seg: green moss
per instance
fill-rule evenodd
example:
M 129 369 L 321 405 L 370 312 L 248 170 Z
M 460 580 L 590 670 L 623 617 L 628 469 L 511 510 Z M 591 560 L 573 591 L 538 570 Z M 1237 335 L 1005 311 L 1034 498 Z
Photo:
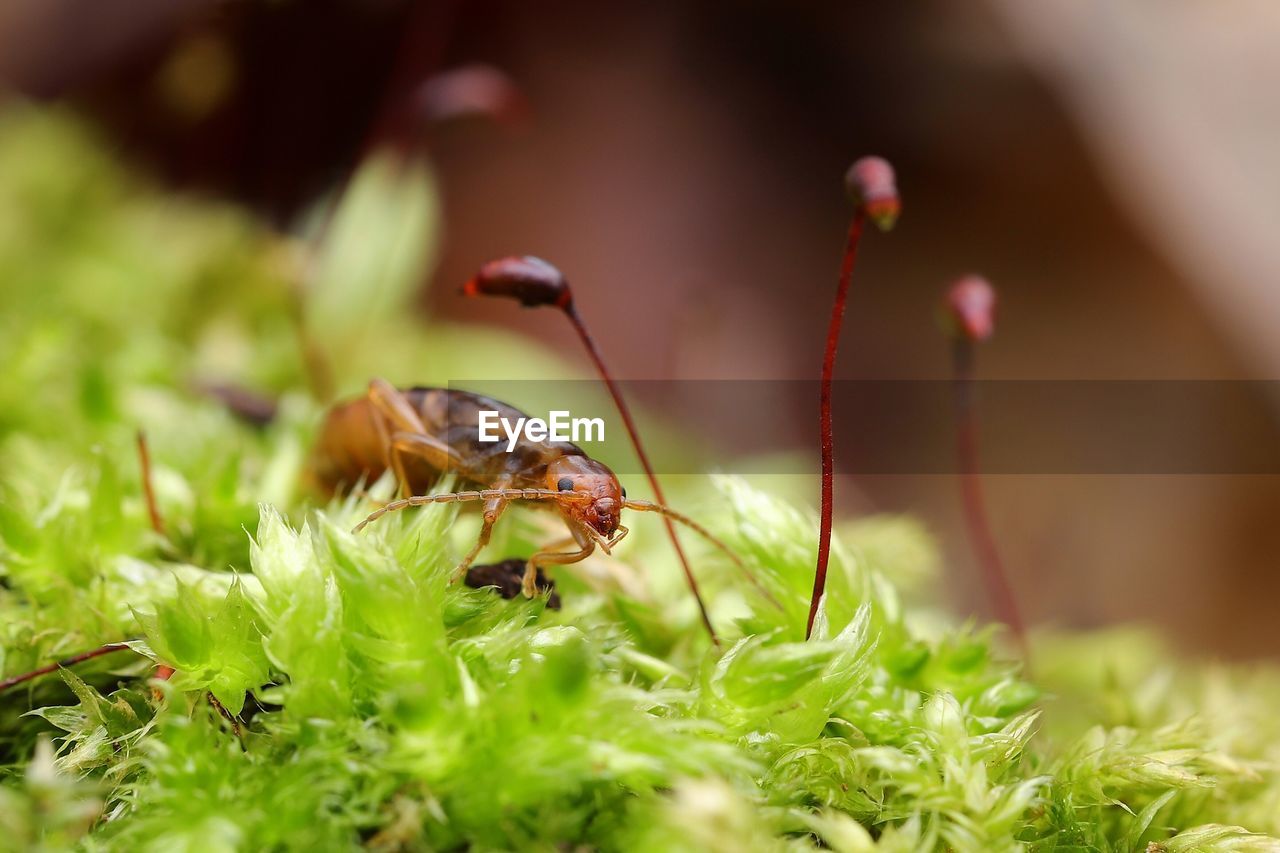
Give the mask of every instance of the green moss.
M 226 206 L 160 195 L 110 165 L 84 130 L 60 114 L 16 109 L 0 120 L 0 269 L 6 270 L 6 309 L 0 316 L 0 674 L 10 675 L 108 641 L 145 637 L 144 642 L 0 695 L 0 847 L 91 850 L 470 849 L 837 850 L 1275 850 L 1280 829 L 1280 674 L 1178 662 L 1145 633 L 1040 637 L 1034 681 L 1001 652 L 997 628 L 957 624 L 918 600 L 938 562 L 928 535 L 908 519 L 864 519 L 843 529 L 814 641 L 802 641 L 816 538 L 814 515 L 736 478 L 694 483 L 680 495 L 751 564 L 768 598 L 711 551 L 694 554 L 726 646 L 711 647 L 653 519 L 640 519 L 617 561 L 559 573 L 564 610 L 446 584 L 471 522 L 445 506 L 391 515 L 357 536 L 348 532 L 371 508 L 368 497 L 313 506 L 299 486 L 318 407 L 309 400 L 296 331 L 289 247 Z M 395 180 L 394 166 L 376 160 L 339 216 L 338 244 L 318 254 L 320 298 L 309 308 L 344 389 L 375 373 L 416 381 L 445 381 L 459 365 L 495 375 L 514 362 L 537 376 L 564 370 L 526 343 L 492 332 L 417 327 L 402 306 L 432 252 L 397 230 L 367 258 L 356 235 L 408 219 L 425 235 L 436 210 L 427 183 Z M 267 429 L 245 425 L 193 385 L 199 378 L 238 383 L 282 397 L 280 415 Z M 133 436 L 146 429 L 167 536 L 152 532 L 143 501 Z M 490 553 L 521 553 L 543 537 L 517 509 Z M 151 659 L 177 667 L 170 681 L 148 681 Z

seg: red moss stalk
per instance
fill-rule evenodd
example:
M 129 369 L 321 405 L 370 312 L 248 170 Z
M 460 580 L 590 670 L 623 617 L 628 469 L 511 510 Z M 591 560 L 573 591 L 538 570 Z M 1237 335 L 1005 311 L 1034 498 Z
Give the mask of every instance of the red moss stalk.
M 66 668 L 85 661 L 130 648 L 126 643 L 109 643 L 92 650 L 78 654 L 40 668 L 21 674 L 0 681 L 0 694 L 13 687 L 62 668 Z
M 164 525 L 153 488 L 151 463 L 148 443 L 144 431 L 139 429 L 136 434 L 136 441 L 140 467 L 140 474 L 143 492 L 151 526 L 156 533 L 163 537 L 165 536 Z
M 982 572 L 984 582 L 998 618 L 1010 627 L 1024 657 L 1028 658 L 1028 647 L 1024 623 L 987 516 L 981 480 L 978 429 L 972 391 L 977 344 L 990 338 L 994 331 L 996 291 L 982 276 L 970 275 L 957 280 L 949 289 L 943 303 L 944 325 L 952 339 L 954 398 L 956 422 L 956 439 L 961 495 L 970 542 Z
M 814 583 L 806 627 L 806 640 L 811 636 L 818 609 L 825 592 L 833 521 L 834 452 L 831 399 L 835 360 L 853 271 L 865 222 L 868 218 L 882 231 L 889 231 L 896 222 L 901 207 L 892 167 L 879 157 L 864 157 L 854 163 L 845 176 L 846 189 L 855 205 L 855 211 L 850 225 L 827 336 L 821 378 L 819 422 L 821 466 L 820 528 Z

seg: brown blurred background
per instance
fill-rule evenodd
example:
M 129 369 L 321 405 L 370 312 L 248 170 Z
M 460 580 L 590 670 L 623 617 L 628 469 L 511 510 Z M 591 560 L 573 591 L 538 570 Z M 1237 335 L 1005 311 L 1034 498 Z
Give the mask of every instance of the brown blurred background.
M 444 190 L 444 258 L 422 298 L 436 314 L 512 325 L 578 357 L 562 326 L 500 306 L 458 301 L 454 287 L 492 255 L 535 252 L 566 270 L 618 373 L 629 378 L 815 378 L 848 212 L 839 180 L 854 155 L 880 152 L 897 165 L 906 213 L 892 236 L 867 241 L 838 364 L 841 377 L 935 378 L 947 375 L 947 353 L 931 316 L 942 284 L 963 271 L 982 270 L 1002 289 L 1000 332 L 980 356 L 983 376 L 1008 378 L 1271 379 L 1280 373 L 1276 277 L 1280 256 L 1265 227 L 1275 221 L 1273 95 L 1280 83 L 1280 60 L 1271 59 L 1280 17 L 1262 3 L 1198 4 L 930 0 L 915 4 L 740 2 L 409 3 L 392 0 L 135 0 L 126 6 L 85 0 L 10 0 L 0 8 L 0 74 L 25 97 L 72 102 L 106 126 L 122 154 L 177 186 L 232 197 L 286 230 L 375 143 L 427 146 Z M 1242 658 L 1280 653 L 1280 623 L 1271 618 L 1280 584 L 1280 478 L 1264 476 L 1128 477 L 1004 476 L 987 482 L 992 518 L 1030 620 L 1080 626 L 1134 619 L 1159 623 L 1184 644 Z M 940 536 L 949 559 L 948 581 L 961 609 L 986 610 L 962 531 L 951 477 L 865 477 L 839 486 L 845 507 L 919 513 Z M 473 119 L 423 124 L 411 107 L 434 74 L 477 62 L 504 70 L 528 102 L 499 125 Z M 788 414 L 796 447 L 813 442 L 813 406 Z

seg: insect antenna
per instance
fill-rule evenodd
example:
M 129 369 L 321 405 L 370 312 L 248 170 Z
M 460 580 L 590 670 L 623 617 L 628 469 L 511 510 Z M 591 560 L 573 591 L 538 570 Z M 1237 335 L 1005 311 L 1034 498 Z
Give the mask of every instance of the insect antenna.
M 961 495 L 970 542 L 982 571 L 985 584 L 996 610 L 998 618 L 1010 627 L 1025 659 L 1029 659 L 1025 626 L 986 513 L 979 460 L 978 422 L 973 401 L 974 368 L 977 344 L 990 338 L 993 333 L 997 297 L 994 289 L 986 279 L 977 275 L 967 275 L 955 281 L 948 290 L 942 304 L 942 318 L 945 330 L 952 339 L 952 355 L 956 444 L 959 467 Z
M 358 533 L 371 523 L 387 514 L 408 508 L 433 504 L 487 500 L 497 498 L 508 500 L 551 500 L 563 503 L 591 500 L 590 496 L 582 493 L 573 493 L 547 489 L 530 488 L 526 489 L 489 489 L 413 496 L 392 501 L 378 508 L 353 528 L 352 533 Z
M 880 231 L 889 231 L 896 222 L 901 207 L 893 170 L 888 162 L 878 157 L 863 157 L 853 163 L 845 177 L 846 189 L 856 207 L 849 229 L 826 341 L 821 377 L 819 418 L 821 469 L 820 529 L 814 582 L 806 628 L 806 640 L 811 635 L 818 608 L 825 590 L 833 522 L 833 486 L 834 472 L 831 400 L 835 358 L 853 270 L 865 221 L 870 218 Z
M 667 520 L 679 523 L 689 528 L 724 553 L 757 589 L 776 607 L 781 608 L 781 603 L 749 569 L 741 559 L 729 546 L 694 519 L 667 506 L 646 501 L 632 500 L 623 500 L 623 507 L 637 511 L 658 513 Z
M 574 328 L 613 400 L 658 503 L 665 505 L 666 499 L 656 474 L 640 439 L 637 427 L 620 389 L 606 365 L 599 349 L 576 308 L 568 281 L 556 267 L 541 259 L 529 256 L 519 257 L 513 256 L 489 262 L 463 287 L 463 294 L 470 296 L 484 295 L 514 298 L 526 307 L 547 305 L 559 308 Z M 718 646 L 719 642 L 697 582 L 670 518 L 664 515 L 664 525 L 680 563 L 690 590 L 697 603 L 702 621 L 713 643 Z

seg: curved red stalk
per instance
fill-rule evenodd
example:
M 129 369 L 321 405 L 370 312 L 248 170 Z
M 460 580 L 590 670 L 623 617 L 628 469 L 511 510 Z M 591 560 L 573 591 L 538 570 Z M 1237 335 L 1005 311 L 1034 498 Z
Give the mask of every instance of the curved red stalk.
M 153 488 L 149 448 L 145 433 L 140 428 L 136 434 L 136 441 L 139 458 L 141 482 L 150 523 L 154 531 L 161 536 L 165 536 L 163 521 L 158 506 Z
M 995 291 L 987 281 L 979 276 L 970 275 L 959 279 L 948 291 L 943 307 L 947 330 L 953 338 L 953 373 L 957 455 L 959 467 L 961 497 L 969 539 L 998 618 L 1011 628 L 1025 660 L 1030 658 L 1024 623 L 987 516 L 981 480 L 977 418 L 973 401 L 974 364 L 976 359 L 976 344 L 993 335 L 996 302 Z
M 32 671 L 8 678 L 0 681 L 0 694 L 12 687 L 51 672 L 111 653 L 130 648 L 126 643 L 109 643 L 92 650 L 75 655 Z
M 845 177 L 846 189 L 856 207 L 849 230 L 825 347 L 821 381 L 819 421 L 820 437 L 821 475 L 820 527 L 814 582 L 805 634 L 806 640 L 810 637 L 826 584 L 833 519 L 834 456 L 831 399 L 835 360 L 852 274 L 865 221 L 869 218 L 882 231 L 889 231 L 896 222 L 901 206 L 892 166 L 880 157 L 863 157 L 853 163 Z
M 835 359 L 850 284 L 858 247 L 866 218 L 863 208 L 859 207 L 851 222 L 826 341 L 821 378 L 819 423 L 820 431 L 821 481 L 820 524 L 814 583 L 806 627 L 805 639 L 810 638 L 820 602 L 825 590 L 833 522 L 833 494 L 834 458 L 831 398 Z

